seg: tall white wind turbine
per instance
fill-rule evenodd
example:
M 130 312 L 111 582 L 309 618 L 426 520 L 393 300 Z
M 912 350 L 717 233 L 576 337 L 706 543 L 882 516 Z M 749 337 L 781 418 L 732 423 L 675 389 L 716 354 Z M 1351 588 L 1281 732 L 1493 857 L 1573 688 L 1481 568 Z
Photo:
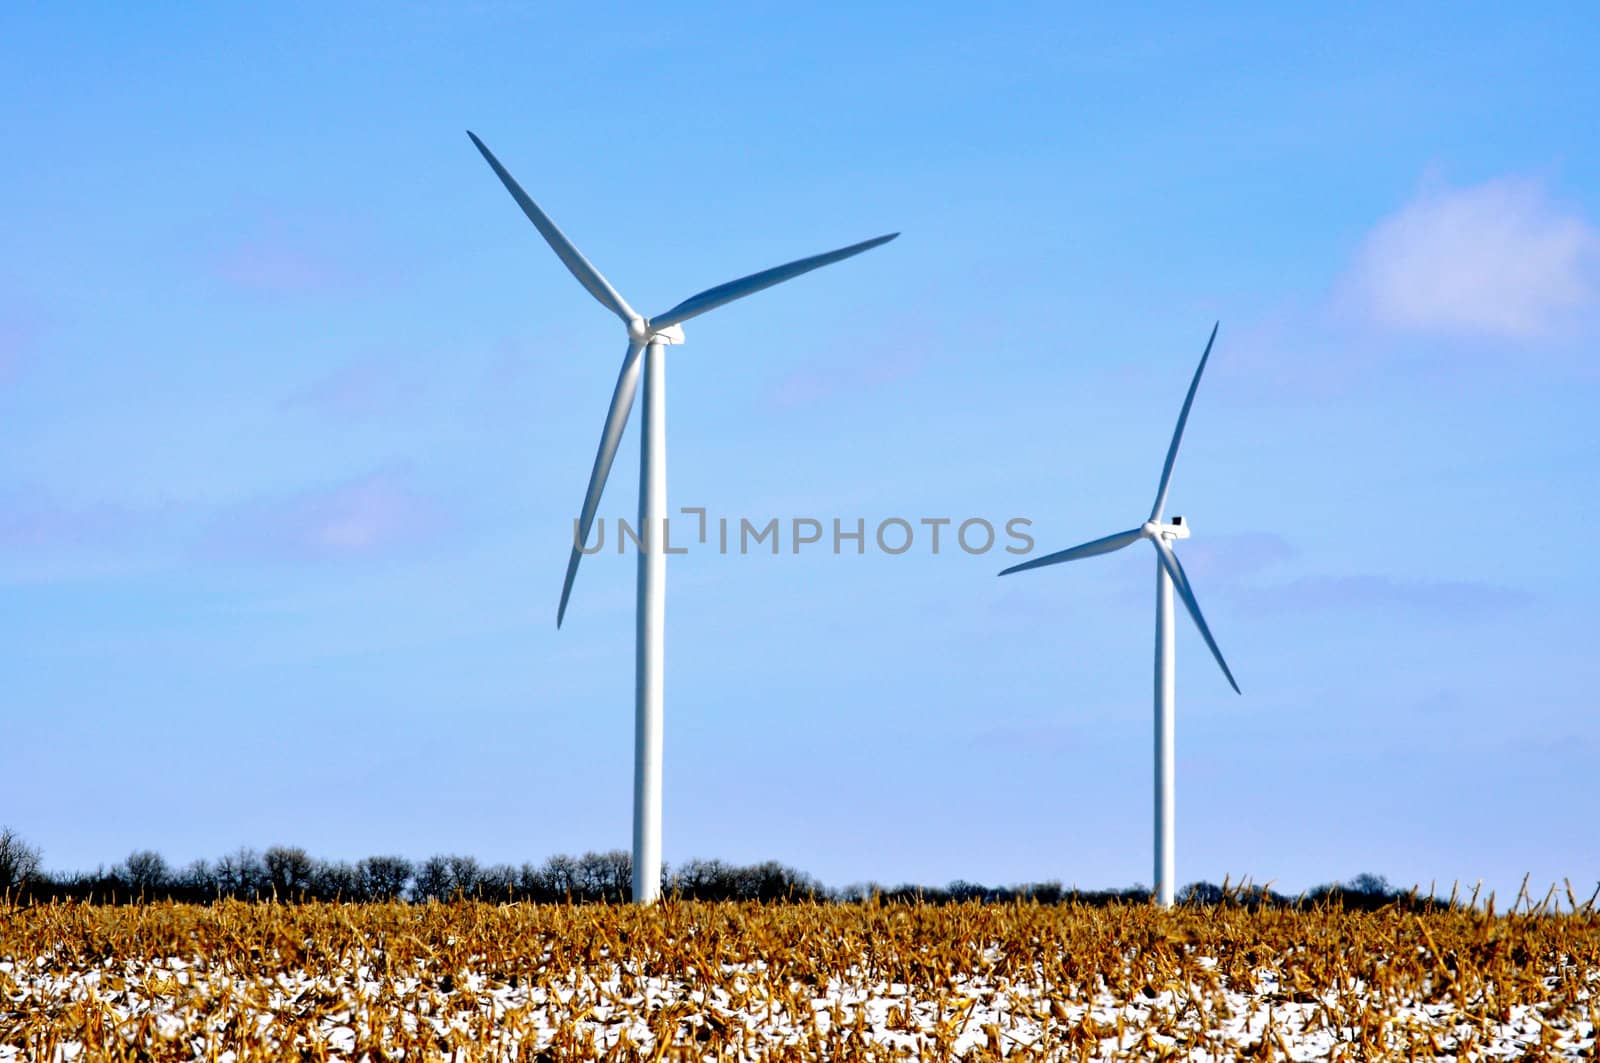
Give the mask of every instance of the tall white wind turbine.
M 637 314 L 542 211 L 476 135 L 467 133 L 514 199 L 565 266 L 597 301 L 620 318 L 627 329 L 627 347 L 607 414 L 577 526 L 558 607 L 557 626 L 561 625 L 601 496 L 632 407 L 641 370 L 644 378 L 639 508 L 640 548 L 637 579 L 635 760 L 632 858 L 633 896 L 636 903 L 652 903 L 660 894 L 665 560 L 665 346 L 683 343 L 682 323 L 728 303 L 886 243 L 900 234 L 890 234 L 758 272 L 700 292 L 652 319 Z
M 1235 693 L 1241 692 L 1204 618 L 1184 569 L 1170 544 L 1191 534 L 1182 517 L 1173 517 L 1169 524 L 1162 520 L 1176 457 L 1195 394 L 1218 331 L 1215 324 L 1186 396 L 1163 467 L 1155 503 L 1147 520 L 1139 527 L 1100 538 L 1069 549 L 1050 554 L 1007 568 L 1000 576 L 1117 551 L 1141 539 L 1148 540 L 1155 549 L 1157 582 L 1154 704 L 1155 711 L 1154 866 L 1156 897 L 1161 906 L 1170 906 L 1174 899 L 1174 648 L 1173 593 L 1174 587 Z

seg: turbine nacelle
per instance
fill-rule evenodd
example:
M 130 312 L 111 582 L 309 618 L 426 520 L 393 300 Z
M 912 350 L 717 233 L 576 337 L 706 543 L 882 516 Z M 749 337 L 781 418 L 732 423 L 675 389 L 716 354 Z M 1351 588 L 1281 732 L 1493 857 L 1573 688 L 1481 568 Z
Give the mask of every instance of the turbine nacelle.
M 1141 537 L 1148 539 L 1154 539 L 1159 538 L 1168 542 L 1189 538 L 1191 533 L 1182 516 L 1175 516 L 1170 522 L 1148 521 L 1140 528 Z
M 675 324 L 659 329 L 655 329 L 646 322 L 647 336 L 645 343 L 659 343 L 671 345 L 682 345 L 685 341 L 684 332 L 680 325 Z M 632 331 L 630 327 L 630 336 Z

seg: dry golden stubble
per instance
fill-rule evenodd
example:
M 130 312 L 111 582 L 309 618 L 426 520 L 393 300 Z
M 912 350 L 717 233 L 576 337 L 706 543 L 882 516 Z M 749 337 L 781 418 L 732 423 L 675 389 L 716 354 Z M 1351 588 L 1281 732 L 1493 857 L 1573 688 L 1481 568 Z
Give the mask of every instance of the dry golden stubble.
M 688 1058 L 888 1058 L 901 1049 L 915 1058 L 1045 1057 L 1052 1053 L 1160 1058 L 1182 1047 L 1211 1045 L 1266 1058 L 1319 1031 L 1334 1040 L 1329 1054 L 1365 1058 L 1461 1051 L 1489 1043 L 1514 1020 L 1530 1030 L 1526 1052 L 1558 1052 L 1594 1020 L 1600 941 L 1594 913 L 1557 914 L 1547 902 L 1507 918 L 1461 909 L 1364 912 L 1029 905 L 872 906 L 664 904 L 652 909 L 476 904 L 281 905 L 226 902 L 207 908 L 159 904 L 114 909 L 65 904 L 1 910 L 0 1044 L 43 1058 L 72 1041 L 91 1053 L 177 1059 L 233 1050 L 239 1060 L 277 1058 L 289 1049 L 314 1057 L 407 1052 L 409 1058 L 634 1058 L 641 1052 Z

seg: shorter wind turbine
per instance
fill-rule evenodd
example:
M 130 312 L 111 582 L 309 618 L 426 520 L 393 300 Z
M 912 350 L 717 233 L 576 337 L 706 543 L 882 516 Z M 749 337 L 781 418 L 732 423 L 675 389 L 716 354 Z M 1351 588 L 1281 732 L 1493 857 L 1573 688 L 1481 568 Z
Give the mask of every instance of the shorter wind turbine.
M 1157 592 L 1154 702 L 1155 706 L 1154 863 L 1156 897 L 1163 907 L 1174 902 L 1174 673 L 1175 669 L 1173 603 L 1174 586 L 1227 680 L 1237 694 L 1241 692 L 1204 618 L 1184 570 L 1170 543 L 1190 537 L 1190 531 L 1180 515 L 1165 524 L 1162 519 L 1176 458 L 1192 403 L 1218 331 L 1215 324 L 1186 396 L 1165 460 L 1155 502 L 1148 519 L 1139 527 L 1100 538 L 1069 549 L 1050 554 L 1005 569 L 1000 576 L 1117 551 L 1141 539 L 1149 540 L 1156 553 Z
M 639 503 L 640 556 L 637 570 L 635 744 L 632 870 L 633 900 L 645 905 L 657 899 L 660 891 L 666 525 L 665 378 L 666 346 L 684 343 L 683 322 L 816 269 L 847 259 L 895 239 L 896 232 L 757 272 L 697 293 L 656 317 L 646 318 L 635 311 L 529 196 L 481 140 L 469 131 L 468 136 L 529 220 L 581 286 L 625 324 L 627 343 L 576 527 L 557 612 L 557 628 L 562 623 L 592 525 L 643 375 L 643 400 Z

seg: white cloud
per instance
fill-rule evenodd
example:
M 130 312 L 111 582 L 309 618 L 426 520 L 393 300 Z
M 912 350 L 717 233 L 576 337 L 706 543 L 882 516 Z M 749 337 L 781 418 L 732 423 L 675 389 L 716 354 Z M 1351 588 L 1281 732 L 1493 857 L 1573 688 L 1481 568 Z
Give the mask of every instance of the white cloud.
M 1520 339 L 1556 333 L 1596 303 L 1595 266 L 1600 254 L 1600 233 L 1582 218 L 1551 203 L 1539 181 L 1505 177 L 1468 188 L 1425 192 L 1379 223 L 1366 238 L 1346 281 L 1366 312 L 1382 324 L 1409 330 Z

